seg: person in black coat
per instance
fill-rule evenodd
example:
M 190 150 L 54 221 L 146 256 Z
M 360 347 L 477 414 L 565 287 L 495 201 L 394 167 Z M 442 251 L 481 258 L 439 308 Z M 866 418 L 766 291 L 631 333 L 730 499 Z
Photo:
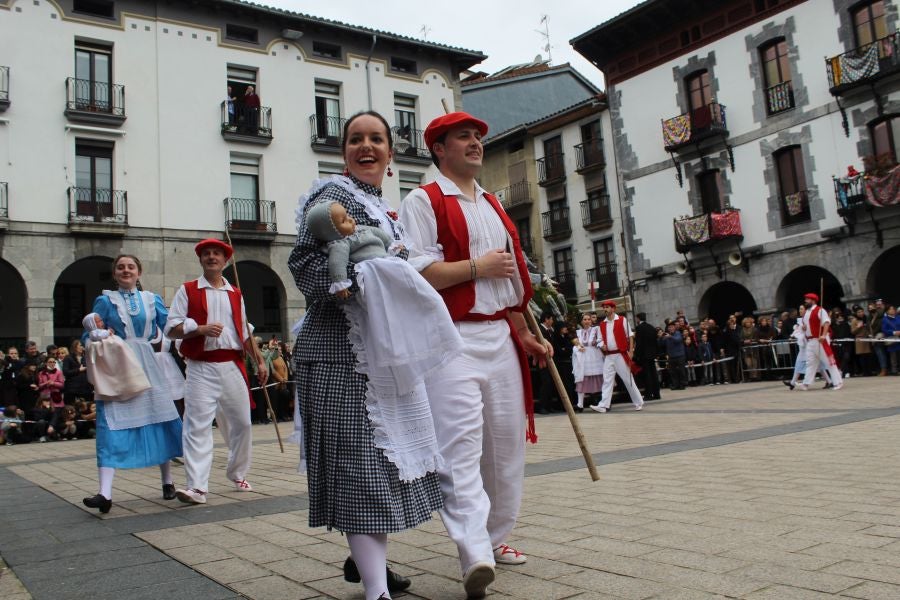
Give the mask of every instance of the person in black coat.
M 546 366 L 538 370 L 539 385 L 538 390 L 538 401 L 535 412 L 539 414 L 547 414 L 556 410 L 556 401 L 555 385 L 550 370 Z M 546 312 L 541 315 L 541 319 L 539 326 L 544 339 L 548 342 L 556 349 L 559 345 L 559 341 L 558 336 L 554 328 L 554 316 L 550 312 Z M 553 358 L 557 365 L 559 364 L 559 358 Z
M 633 360 L 642 368 L 639 376 L 644 388 L 646 399 L 660 399 L 660 390 L 658 374 L 656 369 L 655 360 L 658 353 L 658 337 L 656 328 L 646 322 L 646 314 L 642 312 L 636 315 L 636 325 L 634 330 L 635 346 Z

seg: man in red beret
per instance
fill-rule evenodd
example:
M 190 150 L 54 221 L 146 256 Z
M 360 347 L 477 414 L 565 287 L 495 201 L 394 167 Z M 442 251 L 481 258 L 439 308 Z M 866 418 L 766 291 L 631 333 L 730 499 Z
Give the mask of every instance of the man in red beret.
M 440 173 L 435 181 L 411 192 L 401 205 L 401 219 L 412 242 L 410 261 L 440 293 L 465 342 L 463 353 L 425 381 L 444 465 L 438 471 L 445 504 L 440 516 L 458 548 L 464 585 L 469 598 L 481 598 L 494 578 L 494 564 L 522 564 L 527 557 L 505 543 L 515 524 L 520 507 L 524 474 L 525 440 L 536 441 L 527 354 L 542 364 L 548 350 L 529 332 L 523 313 L 533 292 L 515 226 L 494 197 L 479 186 L 476 180 L 482 166 L 482 137 L 488 132 L 486 123 L 463 112 L 454 112 L 433 120 L 423 136 Z
M 635 410 L 641 411 L 644 403 L 633 377 L 634 364 L 632 358 L 634 347 L 634 336 L 626 319 L 616 313 L 616 303 L 612 300 L 604 300 L 601 305 L 606 317 L 599 324 L 601 339 L 600 349 L 604 356 L 603 382 L 600 402 L 589 407 L 597 412 L 605 413 L 610 410 L 616 375 L 621 379 L 633 403 Z
M 806 354 L 806 372 L 802 383 L 797 388 L 806 391 L 813 382 L 821 364 L 825 366 L 831 378 L 832 390 L 839 390 L 843 386 L 842 375 L 832 351 L 829 334 L 831 321 L 827 311 L 818 305 L 819 297 L 814 293 L 808 293 L 803 297 L 806 310 L 803 316 L 802 329 L 807 341 L 805 350 Z
M 253 491 L 245 476 L 250 468 L 252 443 L 250 414 L 251 402 L 242 350 L 251 355 L 257 363 L 260 384 L 264 385 L 268 375 L 265 362 L 254 342 L 240 291 L 229 283 L 222 274 L 233 251 L 230 245 L 215 239 L 204 239 L 194 247 L 204 273 L 200 278 L 184 283 L 177 292 L 171 306 L 165 330 L 166 337 L 182 340 L 180 351 L 186 359 L 187 369 L 183 431 L 184 462 L 187 479 L 187 488 L 176 490 L 177 499 L 190 504 L 203 504 L 207 501 L 208 483 L 213 457 L 212 423 L 215 418 L 229 449 L 226 475 L 236 491 Z

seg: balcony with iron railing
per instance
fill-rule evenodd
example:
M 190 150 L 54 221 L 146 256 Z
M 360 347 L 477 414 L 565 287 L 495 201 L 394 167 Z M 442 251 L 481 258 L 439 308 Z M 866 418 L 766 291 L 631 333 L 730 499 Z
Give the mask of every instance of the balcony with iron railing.
M 607 193 L 593 195 L 586 200 L 580 202 L 582 219 L 582 223 L 585 230 L 594 231 L 610 227 L 612 224 L 612 217 L 610 205 L 610 199 Z
M 549 241 L 554 241 L 568 238 L 572 232 L 569 217 L 569 210 L 568 205 L 560 208 L 554 208 L 548 211 L 542 213 L 543 238 Z
M 662 121 L 662 129 L 665 150 L 669 152 L 675 152 L 713 137 L 719 137 L 725 140 L 728 136 L 725 106 L 714 102 L 686 113 Z
M 553 278 L 557 283 L 558 292 L 564 296 L 565 298 L 574 300 L 578 297 L 576 286 L 576 276 L 574 271 L 562 271 L 555 274 Z
M 896 32 L 887 36 L 844 53 L 826 59 L 826 70 L 831 94 L 837 96 L 853 88 L 873 83 L 886 77 L 900 72 L 900 32 Z
M 345 118 L 315 114 L 309 117 L 311 136 L 311 145 L 313 149 L 319 151 L 340 153 L 343 133 L 343 128 L 346 121 Z
M 496 195 L 504 209 L 508 211 L 521 206 L 529 206 L 533 203 L 534 199 L 531 183 L 527 181 L 521 181 L 497 191 Z
M 431 160 L 431 156 L 424 140 L 424 131 L 407 127 L 395 127 L 392 130 L 394 145 L 394 159 L 399 162 L 405 162 L 421 164 L 430 164 Z M 403 151 L 399 151 L 400 146 L 408 145 Z
M 795 107 L 795 100 L 791 81 L 785 81 L 765 89 L 767 111 L 769 115 L 774 115 L 791 109 Z
M 248 198 L 238 198 L 230 197 L 223 200 L 225 212 L 225 223 L 231 237 L 246 240 L 271 241 L 277 236 L 277 228 L 275 202 L 264 200 Z
M 847 220 L 858 208 L 867 206 L 865 186 L 865 173 L 856 173 L 855 175 L 842 177 L 842 178 L 833 177 L 833 182 L 838 215 Z
M 698 247 L 710 246 L 724 240 L 742 241 L 743 237 L 739 209 L 727 209 L 722 211 L 705 213 L 694 216 L 684 216 L 673 220 L 676 252 L 684 254 Z
M 586 271 L 589 286 L 593 285 L 594 299 L 602 299 L 614 297 L 620 295 L 619 283 L 617 273 L 617 267 L 615 263 L 602 263 Z
M 808 190 L 801 190 L 797 192 L 789 194 L 782 194 L 781 198 L 782 214 L 782 226 L 789 226 L 807 222 L 811 220 L 811 214 Z
M 8 224 L 8 219 L 9 215 L 8 208 L 8 182 L 0 182 L 0 230 L 6 229 Z
M 229 141 L 233 141 L 266 145 L 270 144 L 273 138 L 272 112 L 270 107 L 247 107 L 238 104 L 233 106 L 234 112 L 230 113 L 228 109 L 228 103 L 224 101 L 220 104 L 221 132 L 223 138 Z
M 6 111 L 10 104 L 10 89 L 9 66 L 0 66 L 0 112 Z
M 535 160 L 538 168 L 538 184 L 542 186 L 546 186 L 563 181 L 566 177 L 563 152 L 549 155 Z
M 121 190 L 73 186 L 68 188 L 68 225 L 70 232 L 97 235 L 124 235 L 128 227 L 127 212 L 127 191 Z
M 112 126 L 119 126 L 126 120 L 125 107 L 125 86 L 71 77 L 66 79 L 66 107 L 64 113 L 70 121 Z
M 605 158 L 603 150 L 603 140 L 598 138 L 589 140 L 575 146 L 576 154 L 576 171 L 579 173 L 587 172 L 605 166 Z

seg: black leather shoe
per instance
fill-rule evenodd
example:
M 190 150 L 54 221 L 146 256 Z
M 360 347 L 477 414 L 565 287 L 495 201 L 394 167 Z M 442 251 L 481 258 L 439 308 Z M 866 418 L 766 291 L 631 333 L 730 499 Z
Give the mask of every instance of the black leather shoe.
M 163 498 L 166 500 L 171 500 L 176 498 L 176 489 L 174 484 L 165 484 L 162 486 Z
M 82 501 L 85 506 L 98 509 L 100 513 L 107 514 L 110 510 L 113 502 L 100 494 L 94 496 L 85 498 Z
M 791 381 L 787 380 L 783 380 L 782 383 L 786 386 L 790 388 L 792 391 L 795 387 L 795 386 Z
M 409 588 L 411 584 L 411 580 L 400 575 L 394 572 L 388 567 L 386 568 L 388 591 L 392 593 L 404 591 Z M 344 579 L 348 582 L 355 583 L 359 583 L 361 579 L 358 569 L 352 557 L 348 557 L 344 564 Z

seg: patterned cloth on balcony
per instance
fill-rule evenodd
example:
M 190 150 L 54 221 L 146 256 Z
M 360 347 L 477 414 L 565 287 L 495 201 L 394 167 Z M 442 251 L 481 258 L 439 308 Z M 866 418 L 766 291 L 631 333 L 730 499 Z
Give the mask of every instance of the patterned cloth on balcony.
M 686 252 L 692 247 L 706 242 L 710 240 L 710 221 L 708 213 L 697 216 L 674 221 L 676 250 L 682 253 Z
M 669 147 L 681 144 L 686 142 L 690 139 L 691 133 L 691 118 L 689 114 L 685 114 L 662 121 L 664 141 L 665 146 Z
M 803 195 L 800 193 L 791 194 L 785 195 L 784 200 L 788 215 L 793 216 L 800 215 L 803 211 Z
M 835 84 L 838 85 L 851 83 L 863 80 L 872 76 L 879 72 L 879 53 L 878 49 L 879 45 L 872 43 L 865 51 L 858 55 L 854 52 L 842 54 L 839 58 L 838 70 L 835 74 Z
M 792 106 L 790 82 L 784 82 L 772 87 L 768 91 L 768 109 L 770 113 L 777 113 L 788 109 Z
M 865 181 L 866 198 L 869 203 L 877 207 L 882 207 L 900 204 L 900 165 L 893 168 L 888 174 L 882 177 L 867 177 Z
M 719 213 L 712 213 L 710 216 L 710 239 L 723 239 L 742 235 L 742 231 L 739 210 L 727 210 Z

